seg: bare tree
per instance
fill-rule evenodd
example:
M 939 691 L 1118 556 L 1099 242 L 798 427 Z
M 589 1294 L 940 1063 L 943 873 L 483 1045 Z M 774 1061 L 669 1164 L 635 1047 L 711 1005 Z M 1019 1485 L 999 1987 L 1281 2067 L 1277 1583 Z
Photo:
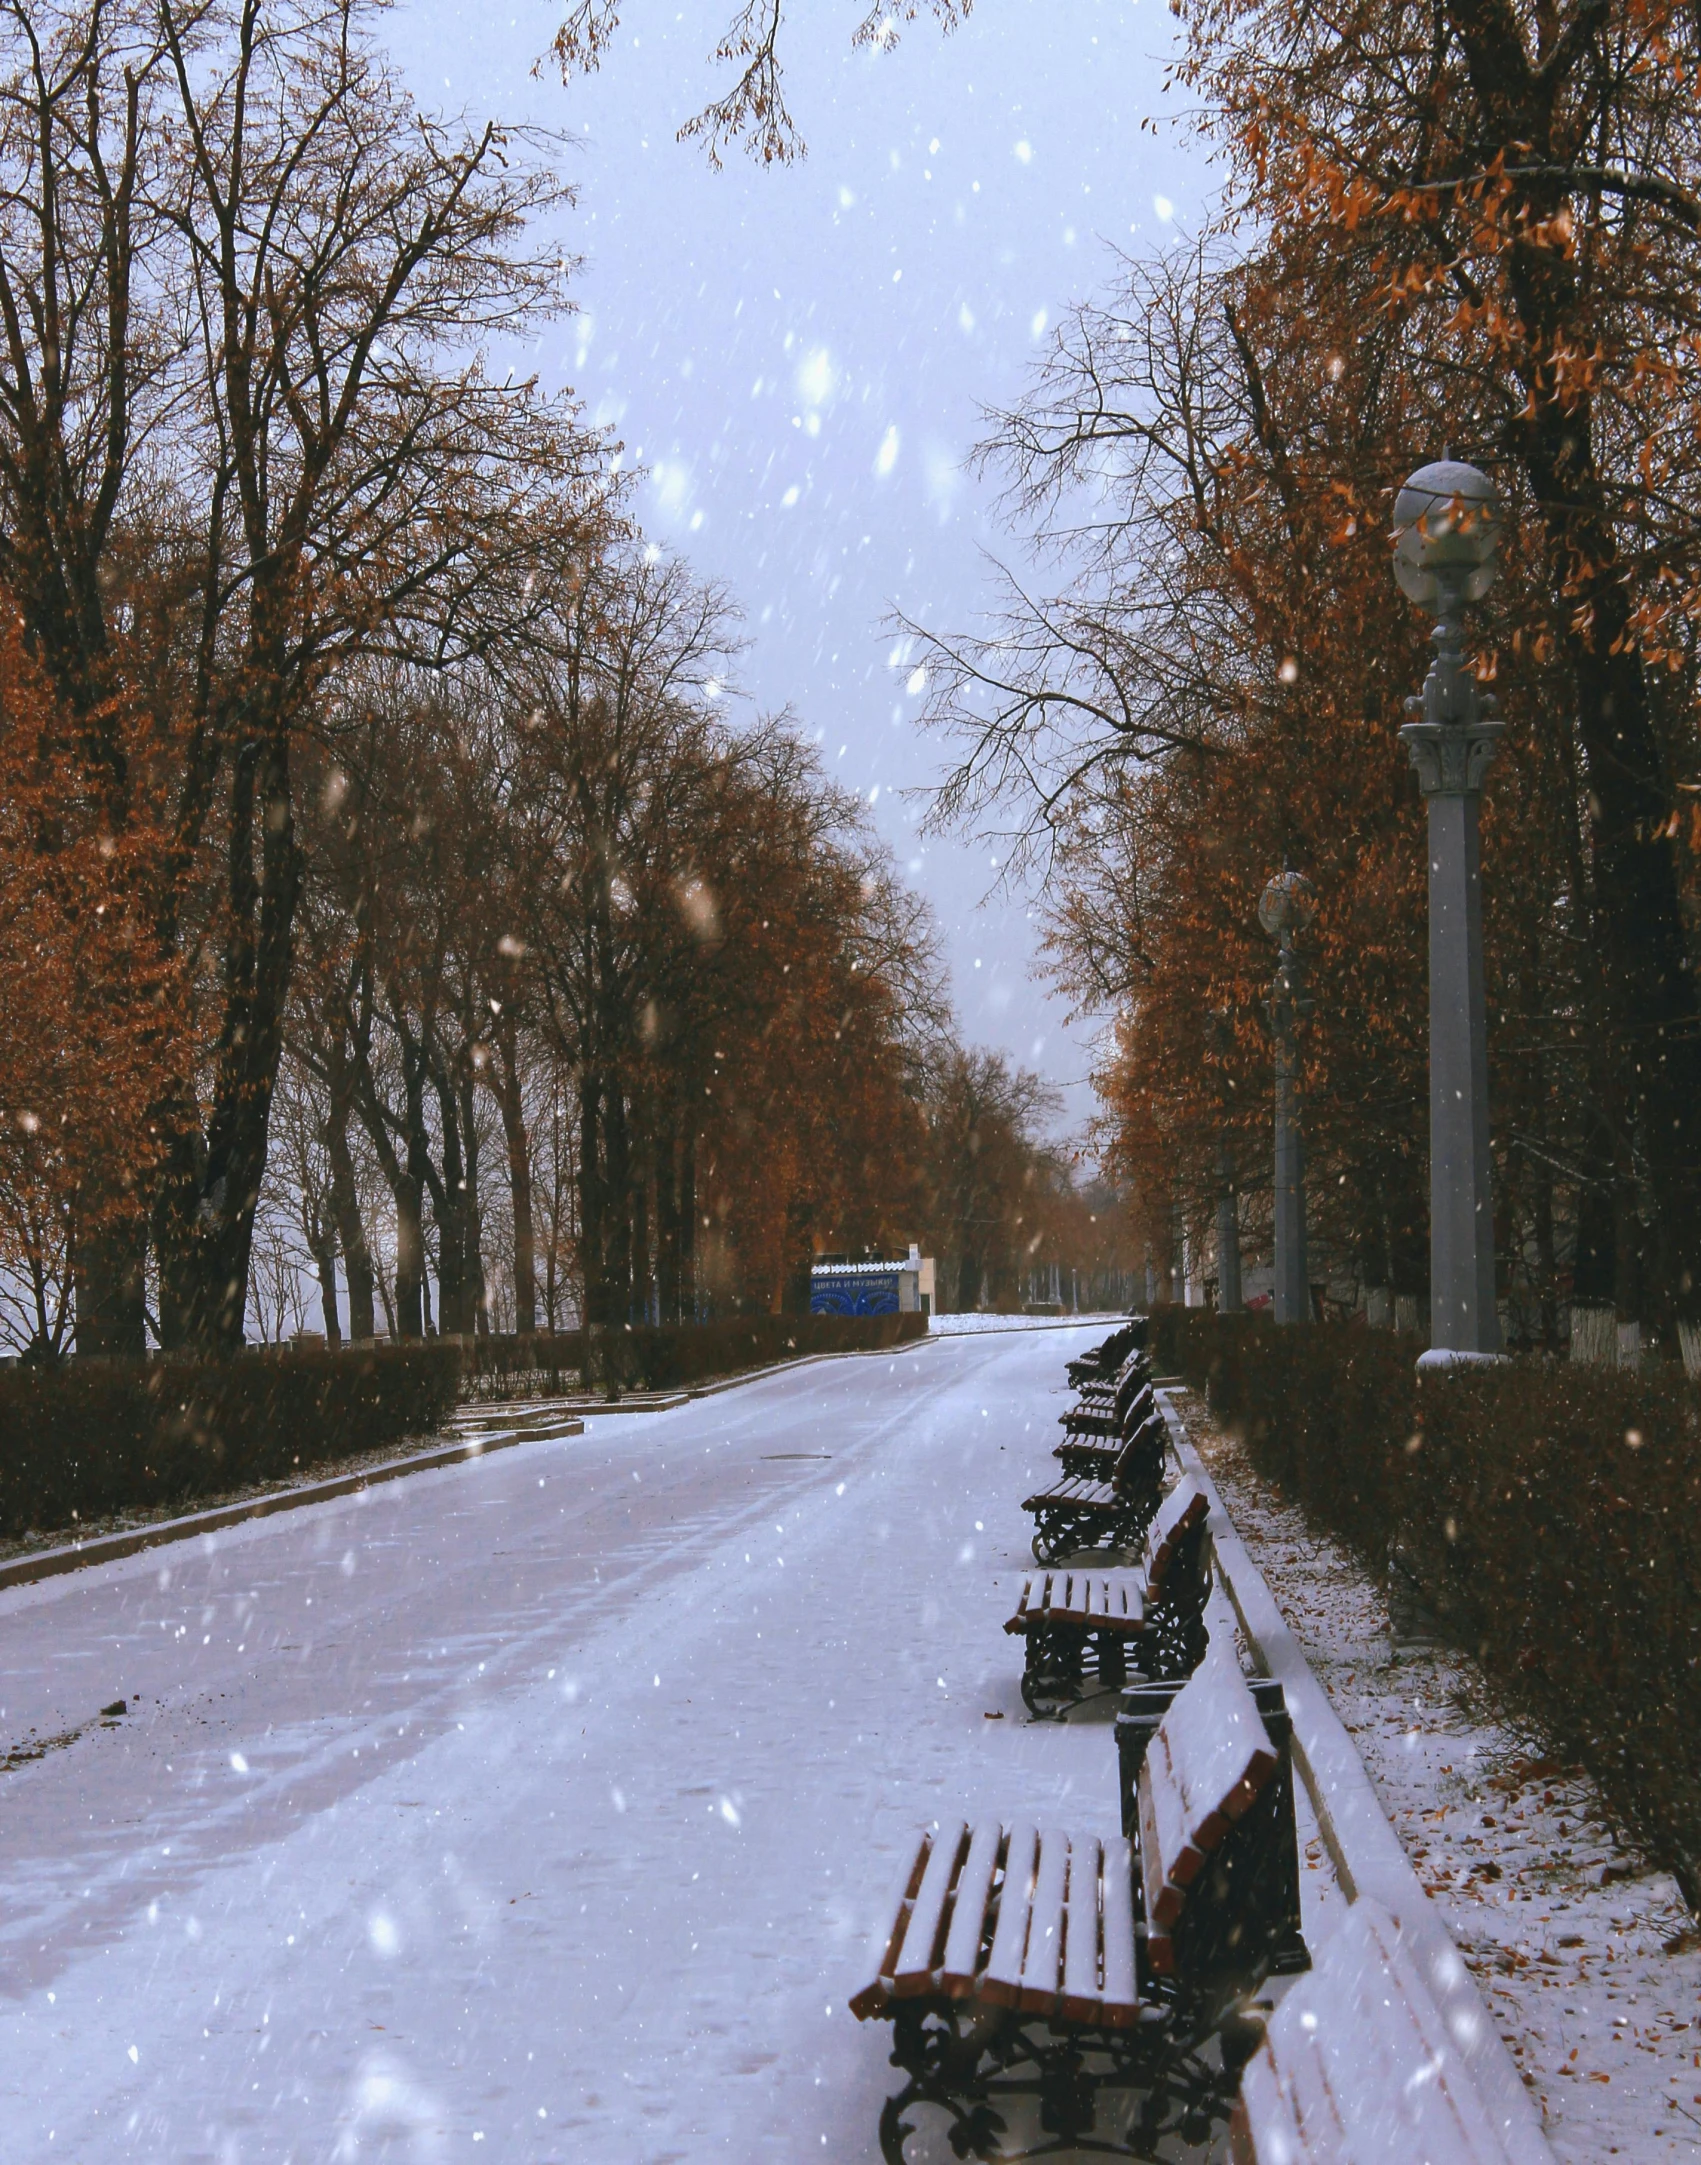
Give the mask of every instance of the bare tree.
M 104 783 L 91 817 L 117 832 L 152 822 L 163 842 L 151 900 L 158 927 L 202 998 L 203 1037 L 159 1117 L 170 1142 L 154 1218 L 166 1342 L 224 1345 L 239 1337 L 248 1244 L 262 1173 L 302 877 L 292 766 L 342 667 L 373 648 L 438 664 L 499 645 L 535 615 L 603 494 L 594 445 L 567 408 L 484 372 L 481 344 L 534 323 L 559 305 L 563 259 L 532 228 L 561 197 L 546 143 L 492 126 L 467 129 L 422 113 L 375 51 L 358 0 L 117 7 L 99 3 L 8 10 L 0 195 L 0 564 Z M 122 1259 L 85 1293 L 90 1329 L 100 1343 L 140 1342 L 140 1314 L 117 1293 Z

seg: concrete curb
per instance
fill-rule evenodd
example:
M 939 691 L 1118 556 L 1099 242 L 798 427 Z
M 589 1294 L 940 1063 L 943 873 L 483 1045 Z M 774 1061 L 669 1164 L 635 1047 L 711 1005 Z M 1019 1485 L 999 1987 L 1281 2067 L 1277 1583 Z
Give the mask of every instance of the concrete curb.
M 1392 1915 L 1426 1982 L 1513 2165 L 1556 2165 L 1536 2107 L 1483 1999 L 1381 1807 L 1351 1737 L 1335 1714 L 1261 1575 L 1240 1539 L 1166 1392 L 1159 1394 L 1174 1449 L 1185 1471 L 1203 1486 L 1212 1504 L 1209 1523 L 1218 1573 L 1261 1671 L 1281 1681 L 1292 1722 L 1294 1756 L 1343 1891 L 1351 1903 L 1370 1896 Z
M 565 1419 L 546 1433 L 512 1432 L 468 1440 L 366 1469 L 115 1534 L 97 1537 L 79 1545 L 17 1557 L 0 1566 L 0 1590 L 123 1558 L 256 1519 L 346 1495 L 420 1471 L 462 1463 L 520 1443 L 557 1440 L 584 1432 L 582 1420 Z

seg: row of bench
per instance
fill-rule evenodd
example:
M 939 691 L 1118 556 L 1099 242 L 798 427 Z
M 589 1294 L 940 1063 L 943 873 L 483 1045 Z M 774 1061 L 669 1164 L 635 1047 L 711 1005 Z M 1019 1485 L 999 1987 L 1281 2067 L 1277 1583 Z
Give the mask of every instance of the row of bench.
M 1093 1519 L 1068 1483 L 1093 1482 L 1091 1468 L 1030 1499 L 1037 1558 L 1046 1513 L 1076 1512 L 1095 1552 L 1092 1567 L 1030 1575 L 1006 1628 L 1026 1641 L 1023 1694 L 1032 1711 L 1058 1715 L 1083 1692 L 1090 1659 L 1101 1688 L 1122 1691 L 1116 1729 L 1121 1834 L 1108 1840 L 1022 1823 L 943 1821 L 916 1836 L 850 2009 L 892 2023 L 892 2061 L 906 2077 L 879 2126 L 883 2156 L 903 2165 L 906 2144 L 931 2115 L 962 2159 L 1034 2154 L 1005 2147 L 1015 2124 L 1037 2113 L 1041 2152 L 1068 2148 L 1159 2156 L 1163 2142 L 1199 2143 L 1230 2118 L 1236 2165 L 1504 2165 L 1504 2154 L 1390 1920 L 1367 1902 L 1267 2021 L 1266 1984 L 1311 1968 L 1302 1933 L 1290 1728 L 1280 1684 L 1246 1678 L 1229 1639 L 1211 1640 L 1203 1622 L 1210 1577 L 1207 1496 L 1187 1478 L 1161 1494 L 1162 1419 L 1153 1401 L 1139 1318 L 1070 1370 L 1078 1394 L 1058 1452 L 1108 1452 L 1116 1504 Z M 1105 1572 L 1111 1529 L 1138 1523 L 1137 1569 Z M 1129 2117 L 1108 2135 L 1098 2124 L 1105 2093 L 1130 2093 Z M 1158 1471 L 1151 1475 L 1148 1422 L 1160 1427 Z

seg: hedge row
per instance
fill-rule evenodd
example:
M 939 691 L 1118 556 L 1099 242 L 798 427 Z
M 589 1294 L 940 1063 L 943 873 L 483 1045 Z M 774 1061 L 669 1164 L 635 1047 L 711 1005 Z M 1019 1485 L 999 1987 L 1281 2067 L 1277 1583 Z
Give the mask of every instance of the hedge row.
M 302 1465 L 345 1457 L 440 1427 L 457 1400 L 461 1358 L 454 1344 L 429 1342 L 404 1346 L 250 1354 L 220 1365 L 164 1357 L 143 1363 L 81 1359 L 54 1370 L 10 1364 L 0 1369 L 0 1536 L 61 1527 L 119 1510 L 169 1505 L 287 1475 Z
M 442 1425 L 462 1392 L 482 1377 L 557 1390 L 578 1385 L 585 1365 L 582 1337 L 577 1332 L 362 1347 L 254 1352 L 220 1365 L 168 1358 L 139 1363 L 79 1359 L 55 1369 L 0 1365 L 0 1538 L 71 1525 L 118 1511 L 177 1505 L 430 1432 Z M 876 1317 L 749 1317 L 700 1325 L 597 1333 L 592 1353 L 596 1378 L 630 1388 L 671 1388 L 808 1353 L 874 1350 L 926 1335 L 926 1317 L 906 1314 Z
M 1382 1577 L 1393 1561 L 1416 1580 L 1437 1616 L 1566 1756 L 1588 1766 L 1620 1813 L 1676 1872 L 1693 1904 L 1701 1890 L 1701 1397 L 1678 1370 L 1650 1375 L 1544 1362 L 1416 1375 L 1418 1343 L 1344 1324 L 1280 1330 L 1260 1320 L 1165 1308 L 1153 1314 L 1153 1361 L 1205 1391 L 1218 1418 L 1244 1441 L 1255 1466 Z
M 927 1319 L 918 1313 L 863 1317 L 754 1315 L 695 1324 L 609 1328 L 594 1333 L 590 1383 L 600 1387 L 611 1381 L 626 1389 L 669 1389 L 812 1353 L 876 1350 L 926 1336 Z M 551 1388 L 565 1388 L 586 1378 L 584 1333 L 576 1330 L 469 1338 L 460 1341 L 469 1379 L 529 1383 L 534 1378 L 552 1378 Z

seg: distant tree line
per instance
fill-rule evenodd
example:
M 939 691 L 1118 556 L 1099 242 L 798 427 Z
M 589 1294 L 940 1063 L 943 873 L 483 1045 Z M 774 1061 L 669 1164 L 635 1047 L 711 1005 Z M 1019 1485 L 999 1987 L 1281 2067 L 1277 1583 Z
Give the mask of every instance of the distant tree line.
M 1038 1257 L 1087 1261 L 1104 1225 L 1041 1137 L 1048 1110 L 1032 1081 L 956 1045 L 928 919 L 796 723 L 735 717 L 732 604 L 636 534 L 612 449 L 573 406 L 487 357 L 534 340 L 567 303 L 558 143 L 528 131 L 448 121 L 421 108 L 382 51 L 362 0 L 52 0 L 12 8 L 0 33 L 0 1266 L 10 1335 L 36 1355 L 224 1350 L 301 1325 L 301 1264 L 318 1275 L 328 1336 L 630 1321 L 802 1304 L 812 1254 L 920 1239 L 948 1256 L 953 1299 L 999 1298 Z

